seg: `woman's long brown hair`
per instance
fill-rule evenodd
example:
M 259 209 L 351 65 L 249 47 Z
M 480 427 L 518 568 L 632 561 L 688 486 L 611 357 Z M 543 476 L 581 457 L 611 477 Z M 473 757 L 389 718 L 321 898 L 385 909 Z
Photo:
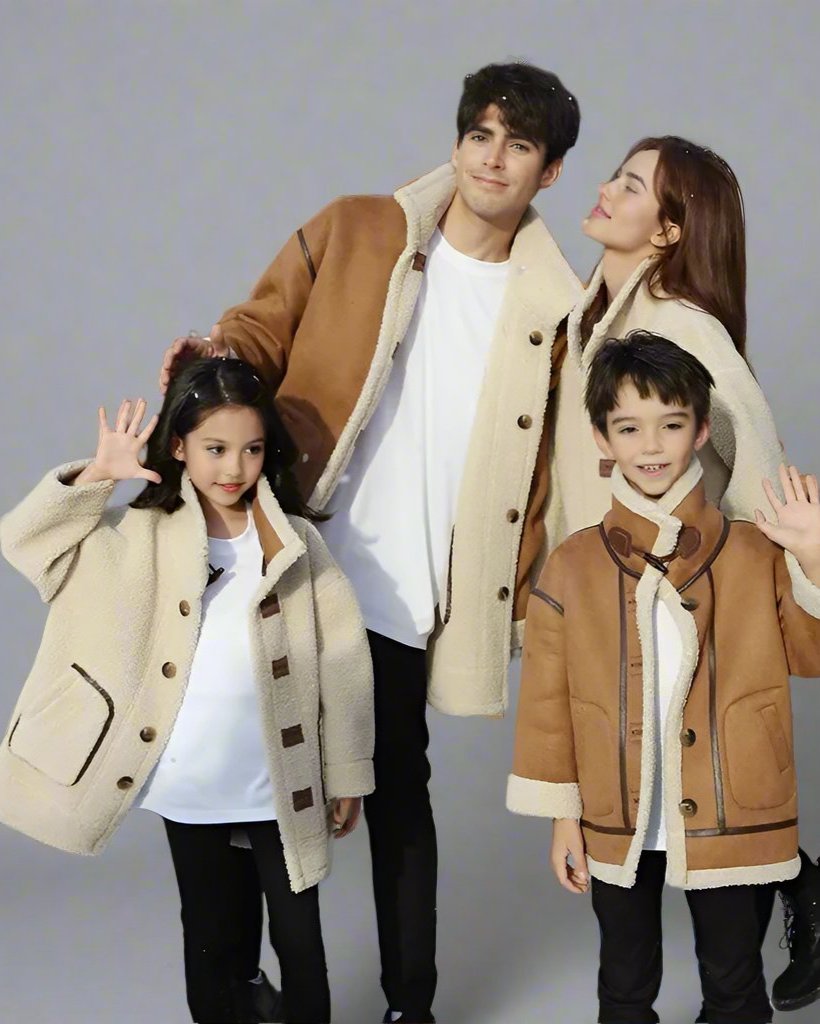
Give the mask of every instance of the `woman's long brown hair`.
M 727 331 L 740 355 L 746 358 L 746 267 L 744 210 L 741 189 L 730 166 L 711 150 L 676 136 L 643 138 L 629 150 L 624 162 L 640 151 L 657 150 L 659 156 L 654 178 L 654 191 L 659 204 L 661 225 L 676 224 L 681 228 L 680 240 L 658 251 L 658 257 L 646 271 L 645 280 L 651 292 L 689 301 L 718 319 Z M 601 291 L 583 317 L 582 332 L 585 342 L 606 307 L 606 293 Z

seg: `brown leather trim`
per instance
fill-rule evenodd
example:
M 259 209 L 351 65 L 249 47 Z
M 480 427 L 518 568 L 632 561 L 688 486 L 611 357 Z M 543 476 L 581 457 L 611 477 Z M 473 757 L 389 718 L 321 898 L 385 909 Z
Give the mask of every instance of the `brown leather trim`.
M 539 598 L 545 602 L 553 608 L 562 616 L 565 614 L 563 606 L 559 602 L 543 591 L 536 587 L 531 589 L 531 595 Z
M 627 774 L 627 622 L 625 594 L 624 574 L 619 572 L 620 657 L 619 706 L 619 761 L 622 813 L 625 828 L 630 828 L 628 783 Z
M 276 679 L 280 678 L 289 674 L 289 666 L 287 656 L 273 660 L 271 664 L 273 678 Z
M 580 825 L 583 827 L 595 832 L 608 835 L 620 835 L 631 836 L 635 834 L 635 828 L 629 828 L 611 827 L 596 825 L 584 819 L 580 819 Z
M 606 549 L 615 563 L 621 571 L 636 579 L 641 579 L 641 574 L 630 568 L 622 562 L 617 553 L 612 546 L 610 542 L 605 529 L 602 523 L 598 523 L 598 529 Z
M 446 595 L 444 613 L 442 618 L 442 622 L 445 626 L 451 617 L 452 603 L 452 569 L 454 541 L 454 526 L 451 533 L 450 545 L 448 559 L 448 569 Z
M 259 607 L 262 618 L 268 618 L 280 612 L 280 606 L 277 594 L 273 593 L 264 598 Z
M 302 229 L 301 228 L 297 230 L 297 235 L 312 282 L 316 281 L 316 272 L 308 246 Z
M 305 742 L 301 723 L 297 725 L 281 729 L 281 738 L 283 748 L 288 748 L 299 745 Z
M 715 591 L 712 571 L 707 567 L 706 572 L 711 591 L 712 604 L 708 636 L 709 702 L 709 711 L 712 764 L 718 829 L 722 831 L 726 828 L 725 809 L 717 714 L 716 646 L 715 641 Z
M 794 827 L 798 824 L 798 818 L 752 826 L 731 827 L 720 829 L 703 829 L 685 830 L 685 837 L 690 838 L 716 837 L 723 835 L 732 836 L 774 831 Z
M 729 520 L 724 517 L 723 529 L 719 538 L 713 550 L 700 568 L 684 583 L 677 588 L 678 594 L 682 593 L 706 572 L 707 572 L 724 547 L 730 531 L 731 524 Z
M 419 251 L 414 254 L 412 269 L 415 271 L 423 272 L 426 264 L 427 255 Z
M 10 747 L 12 739 L 21 719 L 22 715 L 18 715 L 18 717 L 13 726 L 10 732 L 8 737 L 7 744 Z
M 293 807 L 296 812 L 311 808 L 314 804 L 312 790 L 309 786 L 308 788 L 292 792 Z

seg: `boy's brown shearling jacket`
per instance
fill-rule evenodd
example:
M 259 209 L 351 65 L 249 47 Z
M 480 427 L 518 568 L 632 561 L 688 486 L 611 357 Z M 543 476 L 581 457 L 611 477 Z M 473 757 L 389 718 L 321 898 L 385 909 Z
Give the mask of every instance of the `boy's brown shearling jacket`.
M 695 458 L 686 473 L 657 504 L 637 494 L 615 467 L 612 508 L 601 524 L 572 535 L 551 556 L 529 602 L 513 770 L 508 786 L 508 807 L 519 813 L 580 819 L 592 876 L 625 887 L 632 887 L 646 833 L 656 768 L 660 770 L 667 830 L 667 880 L 676 887 L 695 888 L 780 881 L 797 874 L 797 796 L 788 675 L 820 676 L 820 590 L 804 576 L 795 558 L 772 543 L 753 524 L 729 521 L 706 500 L 700 464 Z M 655 766 L 655 646 L 653 610 L 655 599 L 665 602 L 683 638 L 682 658 L 665 727 L 664 764 Z
M 420 289 L 429 241 L 455 193 L 455 173 L 448 163 L 388 196 L 355 196 L 336 199 L 294 234 L 261 277 L 249 300 L 227 311 L 219 322 L 225 342 L 240 356 L 256 366 L 276 390 L 278 407 L 302 454 L 298 475 L 313 507 L 326 508 L 360 434 L 366 427 L 387 383 L 395 351 L 406 335 Z M 547 398 L 566 344 L 562 325 L 583 289 L 536 211 L 530 207 L 522 219 L 512 244 L 510 274 L 495 332 L 464 468 L 451 544 L 450 569 L 435 631 L 428 645 L 430 703 L 443 712 L 466 715 L 498 715 L 507 705 L 507 672 L 511 649 L 519 648 L 530 584 L 545 552 L 544 510 L 547 493 Z

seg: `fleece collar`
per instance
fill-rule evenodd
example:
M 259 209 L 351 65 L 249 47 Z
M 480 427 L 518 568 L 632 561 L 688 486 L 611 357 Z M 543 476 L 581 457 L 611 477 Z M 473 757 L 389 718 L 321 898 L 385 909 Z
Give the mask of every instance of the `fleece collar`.
M 720 512 L 706 500 L 701 464 L 694 455 L 692 461 L 684 474 L 658 502 L 653 502 L 633 489 L 616 465 L 612 472 L 613 505 L 600 527 L 608 552 L 624 571 L 635 577 L 641 577 L 649 566 L 659 570 L 677 590 L 682 588 L 716 558 L 725 542 L 728 523 Z

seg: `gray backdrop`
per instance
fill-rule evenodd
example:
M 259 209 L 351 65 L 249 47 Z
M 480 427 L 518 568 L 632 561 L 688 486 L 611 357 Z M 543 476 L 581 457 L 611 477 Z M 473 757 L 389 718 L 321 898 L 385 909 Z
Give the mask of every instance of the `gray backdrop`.
M 388 191 L 449 157 L 462 75 L 492 60 L 523 57 L 557 71 L 580 99 L 584 123 L 561 180 L 538 203 L 572 264 L 585 276 L 597 254 L 578 228 L 602 180 L 639 135 L 674 132 L 711 145 L 733 165 L 743 186 L 748 213 L 750 353 L 789 452 L 802 468 L 817 470 L 816 274 L 811 248 L 820 231 L 816 115 L 818 7 L 810 0 L 770 2 L 472 0 L 425 2 L 167 2 L 0 0 L 0 85 L 4 112 L 0 188 L 3 227 L 0 287 L 4 364 L 0 377 L 1 509 L 6 511 L 52 464 L 94 453 L 97 404 L 113 409 L 123 395 L 146 394 L 157 405 L 155 382 L 162 351 L 175 334 L 207 329 L 225 306 L 242 298 L 289 232 L 335 194 Z M 446 1022 L 593 1021 L 597 928 L 588 901 L 561 892 L 547 870 L 548 825 L 513 817 L 503 809 L 513 723 L 447 719 L 432 713 L 433 790 L 441 844 L 439 1021 Z M 0 1019 L 4 1022 L 185 1022 L 177 896 L 160 822 L 148 812 L 135 812 L 100 859 L 72 858 L 0 829 Z M 366 836 L 363 828 L 338 848 L 334 872 L 322 895 L 336 1021 L 360 1024 L 382 1018 Z M 36 648 L 45 614 L 32 589 L 4 564 L 0 571 L 1 720 L 5 721 Z M 691 933 L 682 897 L 667 895 L 666 976 L 659 1006 L 666 1024 L 692 1022 L 698 1002 Z M 810 681 L 794 685 L 804 843 L 820 853 L 817 755 L 818 703 Z M 784 966 L 776 917 L 766 948 L 770 980 Z M 816 1019 L 816 1006 L 791 1015 L 794 1024 Z

